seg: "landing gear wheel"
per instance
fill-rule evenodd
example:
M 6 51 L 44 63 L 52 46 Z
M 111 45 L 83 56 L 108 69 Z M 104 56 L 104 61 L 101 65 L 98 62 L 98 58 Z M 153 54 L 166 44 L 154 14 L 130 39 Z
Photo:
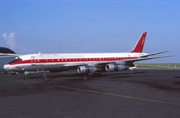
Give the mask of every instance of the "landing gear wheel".
M 93 74 L 94 77 L 98 77 L 103 75 L 102 74 L 101 72 L 97 72 Z
M 86 76 L 84 76 L 83 79 L 86 80 L 89 78 Z

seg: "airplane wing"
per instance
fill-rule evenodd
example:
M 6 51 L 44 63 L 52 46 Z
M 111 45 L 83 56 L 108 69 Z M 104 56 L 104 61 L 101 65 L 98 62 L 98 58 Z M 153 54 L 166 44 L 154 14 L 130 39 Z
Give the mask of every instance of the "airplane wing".
M 14 54 L 4 53 L 0 53 L 0 58 L 7 57 L 21 56 L 19 55 L 21 54 Z
M 62 66 L 69 67 L 74 66 L 74 67 L 78 66 L 82 66 L 86 65 L 91 66 L 103 65 L 111 63 L 114 63 L 114 61 L 106 61 L 104 62 L 93 62 L 88 64 L 86 63 L 77 63 L 71 64 L 73 63 L 69 64 L 65 64 Z
M 0 56 L 20 56 L 20 54 L 16 54 L 6 53 L 0 53 Z
M 105 66 L 107 64 L 113 63 L 122 64 L 126 64 L 130 66 L 131 66 L 133 62 L 141 61 L 145 60 L 149 60 L 153 59 L 164 58 L 171 57 L 174 55 L 162 56 L 149 57 L 147 56 L 151 56 L 167 52 L 168 51 L 164 51 L 160 52 L 149 54 L 145 56 L 144 54 L 144 56 L 140 56 L 139 58 L 132 59 L 128 59 L 116 61 L 111 61 L 97 62 L 99 61 L 90 63 L 89 64 L 85 63 L 77 63 L 71 64 L 73 63 L 69 64 L 66 64 L 63 66 L 67 67 L 71 67 L 84 66 L 88 65 L 89 66 Z

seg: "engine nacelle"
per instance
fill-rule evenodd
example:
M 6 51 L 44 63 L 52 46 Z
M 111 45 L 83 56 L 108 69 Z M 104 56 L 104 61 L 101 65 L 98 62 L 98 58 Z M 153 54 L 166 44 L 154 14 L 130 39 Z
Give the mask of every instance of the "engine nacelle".
M 108 64 L 105 66 L 105 70 L 109 72 L 116 71 L 127 70 L 129 68 L 125 65 L 116 64 L 110 63 L 112 64 Z
M 77 72 L 82 74 L 83 73 L 87 73 L 99 71 L 97 70 L 99 69 L 93 66 L 80 66 L 77 68 Z

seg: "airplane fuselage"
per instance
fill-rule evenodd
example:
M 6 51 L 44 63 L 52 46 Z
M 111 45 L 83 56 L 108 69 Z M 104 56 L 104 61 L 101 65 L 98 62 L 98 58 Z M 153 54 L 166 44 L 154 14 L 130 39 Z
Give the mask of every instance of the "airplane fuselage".
M 18 57 L 17 60 L 13 61 L 13 63 L 6 64 L 4 68 L 7 68 L 8 70 L 20 72 L 24 71 L 28 71 L 47 70 L 52 72 L 56 72 L 64 71 L 75 68 L 78 66 L 84 65 L 93 66 L 97 63 L 103 63 L 101 64 L 111 63 L 119 61 L 121 61 L 129 59 L 133 59 L 137 58 L 142 55 L 146 55 L 148 53 L 63 53 L 47 53 L 43 54 L 39 53 L 40 54 L 33 54 L 23 55 Z

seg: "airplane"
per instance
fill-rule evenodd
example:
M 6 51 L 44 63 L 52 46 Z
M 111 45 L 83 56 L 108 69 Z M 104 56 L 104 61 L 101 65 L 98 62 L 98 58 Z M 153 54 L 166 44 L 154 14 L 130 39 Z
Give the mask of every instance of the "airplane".
M 0 58 L 11 57 L 15 57 L 13 56 L 17 57 L 15 56 L 20 56 L 20 54 L 16 54 L 4 53 L 0 53 Z
M 160 58 L 171 57 L 169 56 L 153 56 L 155 55 L 167 52 L 168 51 L 164 51 L 152 53 L 148 54 L 149 53 L 142 53 L 146 37 L 147 32 L 143 32 L 133 49 L 129 52 L 119 53 L 44 53 L 30 54 L 22 55 L 17 57 L 12 61 L 4 65 L 4 69 L 8 71 L 13 72 L 24 73 L 25 78 L 28 78 L 29 73 L 46 72 L 59 72 L 66 71 L 74 69 L 76 69 L 78 73 L 86 75 L 85 76 L 89 75 L 100 74 L 104 72 L 122 71 L 127 70 L 132 70 L 137 67 L 134 64 L 134 62 L 146 60 L 148 60 Z
M 0 47 L 0 58 L 13 57 L 20 56 L 20 54 L 17 54 L 13 51 L 12 50 L 5 47 Z

